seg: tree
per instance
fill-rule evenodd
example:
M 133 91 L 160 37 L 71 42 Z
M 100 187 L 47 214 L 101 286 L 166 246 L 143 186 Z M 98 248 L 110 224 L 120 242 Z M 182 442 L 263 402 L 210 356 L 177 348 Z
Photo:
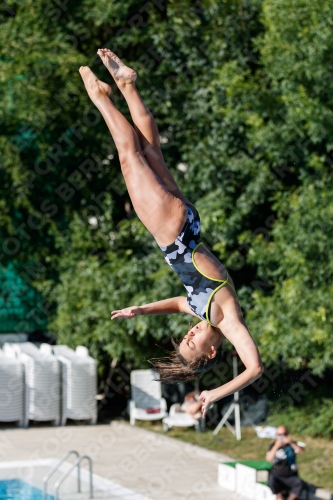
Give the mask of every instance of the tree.
M 258 266 L 259 275 L 265 276 L 272 285 L 270 294 L 259 290 L 253 293 L 254 304 L 248 318 L 262 349 L 265 358 L 271 360 L 280 355 L 291 368 L 298 368 L 306 363 L 317 374 L 321 374 L 327 369 L 332 367 L 331 345 L 329 335 L 331 328 L 332 255 L 330 250 L 332 238 L 330 195 L 332 188 L 332 98 L 332 41 L 330 33 L 331 3 L 325 2 L 319 6 L 307 1 L 297 2 L 283 0 L 276 2 L 268 1 L 264 3 L 263 18 L 266 33 L 257 40 L 261 45 L 261 55 L 269 85 L 268 90 L 280 105 L 277 116 L 265 123 L 259 121 L 255 131 L 258 146 L 267 145 L 266 152 L 276 176 L 281 179 L 282 187 L 271 195 L 275 217 L 270 234 L 249 236 L 253 244 L 249 254 L 249 261 Z

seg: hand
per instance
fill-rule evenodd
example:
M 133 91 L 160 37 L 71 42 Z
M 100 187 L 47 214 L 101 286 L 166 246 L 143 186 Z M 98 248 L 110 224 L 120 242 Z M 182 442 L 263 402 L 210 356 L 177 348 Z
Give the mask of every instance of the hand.
M 116 318 L 121 318 L 130 319 L 136 316 L 141 314 L 141 308 L 137 306 L 130 306 L 132 307 L 125 308 L 121 310 L 116 310 L 111 312 L 111 320 L 112 320 Z
M 287 436 L 284 436 L 283 443 L 284 445 L 288 444 L 292 444 L 292 441 L 289 435 L 285 435 Z
M 288 444 L 292 445 L 292 441 L 289 435 L 284 435 L 283 437 L 282 435 L 282 440 L 279 436 L 276 440 L 276 446 L 278 449 Z
M 202 391 L 199 397 L 199 401 L 202 401 L 202 406 L 201 410 L 203 419 L 205 417 L 208 410 L 212 405 L 213 403 L 211 393 L 211 391 Z
M 278 449 L 282 447 L 286 444 L 284 440 L 285 439 L 281 440 L 280 438 L 277 438 L 275 442 L 275 446 L 276 448 L 274 449 Z

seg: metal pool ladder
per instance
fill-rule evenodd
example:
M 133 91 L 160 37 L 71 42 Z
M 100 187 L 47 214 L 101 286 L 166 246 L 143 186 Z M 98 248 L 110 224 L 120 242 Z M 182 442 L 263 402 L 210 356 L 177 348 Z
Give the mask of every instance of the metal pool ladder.
M 80 456 L 78 452 L 73 449 L 65 454 L 55 466 L 44 476 L 43 481 L 43 500 L 47 500 L 47 486 L 48 482 L 51 477 L 60 467 L 65 461 L 68 458 L 73 454 L 77 457 L 75 461 L 69 469 L 69 470 L 62 475 L 56 482 L 54 486 L 55 490 L 55 500 L 59 500 L 59 489 L 61 485 L 64 481 L 71 473 L 76 467 L 78 471 L 77 478 L 77 484 L 78 492 L 81 493 L 81 484 L 80 465 L 82 461 L 86 459 L 89 465 L 89 484 L 90 498 L 93 498 L 93 492 L 92 469 L 92 462 L 91 458 L 85 455 Z

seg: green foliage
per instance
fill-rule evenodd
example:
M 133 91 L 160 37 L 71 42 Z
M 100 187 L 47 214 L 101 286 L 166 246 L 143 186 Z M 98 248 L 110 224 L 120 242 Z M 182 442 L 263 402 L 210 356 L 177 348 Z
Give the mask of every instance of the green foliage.
M 283 421 L 288 422 L 288 426 L 292 431 L 294 433 L 302 436 L 321 437 L 328 439 L 333 439 L 333 425 L 332 421 L 333 403 L 331 399 L 325 398 L 316 398 L 299 407 L 293 407 L 289 408 L 283 412 Z M 281 412 L 274 412 L 274 407 L 269 419 L 270 425 L 281 425 Z M 312 418 L 308 418 L 310 414 Z
M 266 362 L 282 357 L 286 366 L 294 368 L 307 364 L 317 375 L 332 367 L 333 352 L 330 337 L 332 326 L 332 209 L 330 205 L 333 125 L 332 108 L 332 1 L 286 0 L 218 0 L 157 2 L 86 0 L 51 3 L 45 0 L 20 2 L 11 1 L 2 7 L 3 22 L 0 38 L 1 94 L 0 234 L 2 242 L 1 263 L 13 261 L 22 266 L 34 259 L 43 271 L 34 277 L 34 284 L 49 303 L 50 327 L 68 345 L 86 344 L 99 359 L 111 356 L 135 358 L 137 365 L 147 366 L 145 360 L 168 346 L 169 334 L 182 335 L 187 323 L 187 317 L 141 317 L 130 322 L 120 321 L 110 322 L 110 310 L 133 304 L 140 304 L 183 293 L 181 285 L 165 263 L 158 248 L 132 212 L 112 142 L 103 121 L 89 101 L 77 71 L 81 64 L 89 64 L 101 79 L 111 80 L 95 55 L 97 47 L 108 45 L 139 72 L 138 87 L 159 124 L 165 158 L 185 195 L 195 202 L 201 214 L 204 240 L 228 266 L 236 284 L 246 318 Z M 114 88 L 114 102 L 128 116 L 124 101 Z M 188 165 L 185 173 L 175 167 L 181 163 Z M 81 167 L 94 164 L 90 173 Z
M 146 365 L 145 360 L 157 353 L 155 342 L 163 348 L 168 347 L 168 341 L 171 334 L 180 334 L 186 332 L 187 320 L 181 316 L 158 317 L 154 316 L 146 317 L 139 316 L 132 321 L 120 320 L 110 321 L 111 311 L 130 303 L 138 305 L 165 298 L 170 293 L 174 295 L 181 293 L 181 284 L 174 280 L 169 268 L 165 266 L 159 249 L 152 245 L 151 238 L 137 219 L 124 220 L 118 227 L 116 232 L 112 226 L 110 211 L 107 211 L 95 228 L 76 214 L 70 226 L 69 236 L 61 241 L 61 247 L 66 255 L 61 258 L 61 281 L 51 292 L 51 296 L 58 304 L 57 313 L 51 325 L 54 330 L 58 331 L 58 341 L 74 346 L 83 342 L 89 346 L 94 356 L 102 359 L 103 353 L 120 358 L 123 354 L 128 359 L 135 358 L 138 365 Z M 82 241 L 85 241 L 85 252 L 82 251 Z M 94 253 L 97 247 L 99 254 Z
M 254 306 L 248 314 L 249 323 L 256 326 L 259 341 L 266 359 L 276 359 L 276 353 L 280 354 L 287 365 L 293 368 L 300 368 L 306 362 L 315 374 L 322 374 L 326 368 L 333 366 L 332 358 L 333 354 L 330 338 L 332 327 L 331 307 L 333 256 L 330 250 L 333 233 L 331 195 L 333 186 L 332 179 L 327 178 L 326 182 L 319 180 L 310 183 L 286 197 L 282 196 L 277 205 L 278 219 L 273 228 L 271 241 L 266 241 L 261 237 L 256 238 L 249 253 L 249 257 L 275 286 L 271 294 L 265 295 L 258 291 L 253 294 Z

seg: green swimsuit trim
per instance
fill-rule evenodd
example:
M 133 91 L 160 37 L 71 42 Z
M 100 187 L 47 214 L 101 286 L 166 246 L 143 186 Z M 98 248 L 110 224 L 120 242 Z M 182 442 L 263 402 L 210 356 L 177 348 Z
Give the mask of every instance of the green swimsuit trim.
M 203 242 L 199 242 L 195 247 L 192 252 L 192 262 L 197 271 L 203 276 L 208 279 L 212 281 L 214 281 L 220 283 L 220 284 L 210 295 L 207 302 L 206 309 L 206 321 L 212 326 L 217 328 L 217 325 L 215 325 L 210 321 L 209 316 L 209 310 L 211 302 L 213 298 L 213 297 L 217 291 L 227 285 L 229 285 L 234 292 L 236 293 L 235 289 L 234 288 L 228 280 L 229 276 L 228 271 L 227 274 L 227 279 L 225 280 L 215 279 L 208 276 L 201 271 L 196 264 L 194 260 L 194 255 L 198 247 L 203 244 Z

